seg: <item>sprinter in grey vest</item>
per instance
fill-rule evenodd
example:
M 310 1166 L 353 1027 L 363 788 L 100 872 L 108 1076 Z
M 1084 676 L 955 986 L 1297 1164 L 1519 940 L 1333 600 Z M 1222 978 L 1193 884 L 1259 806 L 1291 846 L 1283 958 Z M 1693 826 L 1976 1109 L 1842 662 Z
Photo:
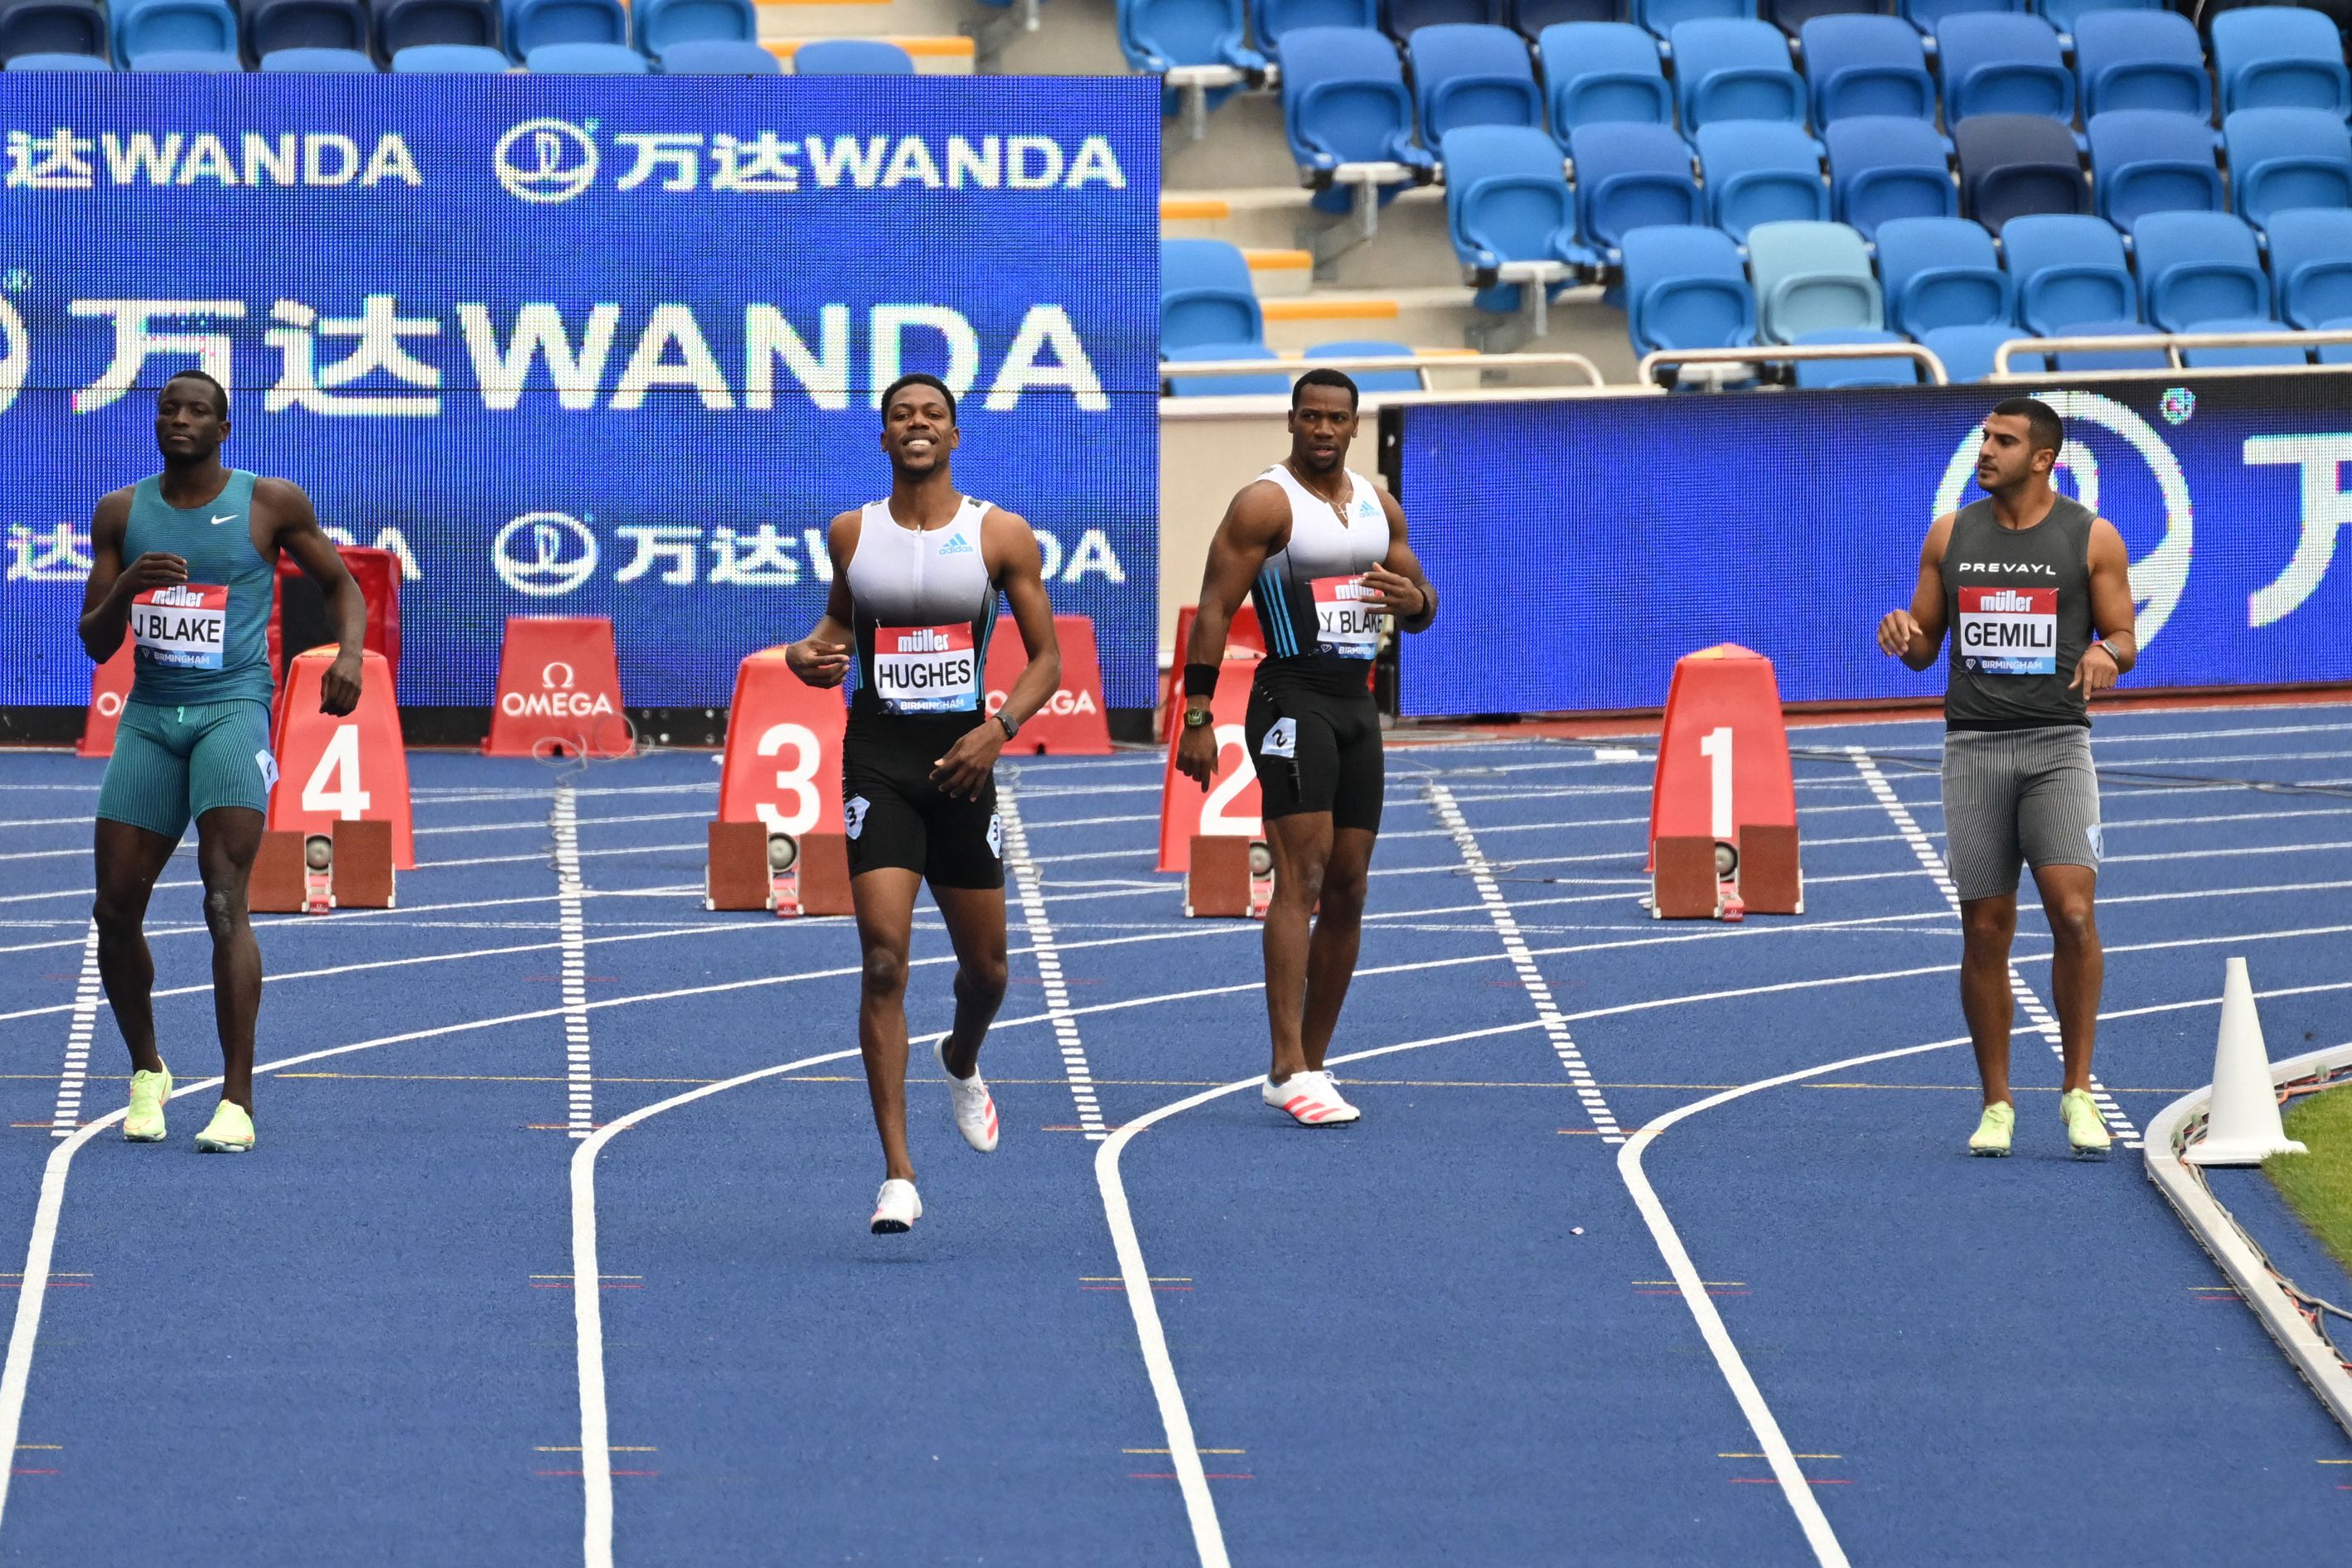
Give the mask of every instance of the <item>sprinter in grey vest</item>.
M 281 551 L 321 584 L 341 651 L 322 681 L 322 710 L 348 714 L 359 700 L 365 601 L 298 486 L 225 467 L 218 453 L 229 431 L 227 392 L 200 370 L 173 375 L 159 394 L 155 430 L 163 472 L 102 498 L 92 520 L 92 568 L 78 631 L 89 655 L 101 664 L 131 637 L 135 671 L 98 803 L 95 838 L 100 971 L 113 1016 L 130 1049 L 134 1071 L 122 1136 L 131 1142 L 161 1142 L 173 1080 L 157 1047 L 150 1000 L 154 970 L 142 929 L 150 892 L 192 819 L 195 822 L 224 1064 L 220 1104 L 195 1145 L 205 1152 L 248 1152 L 253 1146 L 251 1069 L 263 971 L 247 914 L 247 886 L 277 774 L 269 736 L 273 680 L 267 656 L 268 623 Z
M 2077 1158 L 2104 1158 L 2111 1144 L 2090 1068 L 2104 970 L 2093 904 L 2101 847 L 2096 780 L 2089 746 L 2088 696 L 2110 687 L 2136 661 L 2135 614 L 2125 544 L 2115 526 L 2053 489 L 2051 476 L 2065 441 L 2063 423 L 2046 404 L 2021 396 L 2000 402 L 1985 420 L 1977 478 L 1987 497 L 1937 519 L 1927 534 L 1911 607 L 1888 612 L 1877 630 L 1881 647 L 1916 670 L 1930 667 L 1949 632 L 1943 788 L 1948 864 L 1965 929 L 1960 993 L 1982 1082 L 1984 1110 L 1969 1149 L 1980 1156 L 2010 1153 L 2014 1119 L 2008 1078 L 2013 1000 L 2009 965 L 2021 865 L 2032 865 L 2053 940 L 2053 986 L 2063 1046 L 2062 1121 Z

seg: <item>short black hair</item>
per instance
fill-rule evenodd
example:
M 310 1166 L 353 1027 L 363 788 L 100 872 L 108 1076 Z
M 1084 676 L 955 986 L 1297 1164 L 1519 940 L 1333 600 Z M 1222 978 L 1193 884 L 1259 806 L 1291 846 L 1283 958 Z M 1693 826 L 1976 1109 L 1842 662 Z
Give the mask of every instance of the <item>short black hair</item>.
M 2036 398 L 2019 396 L 2003 400 L 1990 411 L 1993 416 L 2022 416 L 2028 423 L 2030 450 L 2062 451 L 2065 441 L 2065 426 L 2058 414 L 2045 403 Z
M 1290 407 L 1295 412 L 1299 407 L 1304 391 L 1310 386 L 1332 386 L 1345 391 L 1349 398 L 1351 413 L 1355 410 L 1360 401 L 1360 393 L 1356 383 L 1343 372 L 1328 367 L 1317 367 L 1299 376 L 1292 387 Z
M 207 372 L 198 368 L 183 369 L 168 378 L 164 384 L 167 388 L 172 383 L 184 379 L 197 379 L 212 388 L 219 418 L 225 421 L 229 417 L 229 395 L 226 387 Z
M 898 394 L 909 385 L 926 385 L 938 391 L 947 404 L 951 426 L 956 423 L 957 401 L 954 393 L 940 378 L 929 373 L 912 372 L 901 375 L 886 388 L 880 402 L 880 409 L 887 422 L 887 411 Z

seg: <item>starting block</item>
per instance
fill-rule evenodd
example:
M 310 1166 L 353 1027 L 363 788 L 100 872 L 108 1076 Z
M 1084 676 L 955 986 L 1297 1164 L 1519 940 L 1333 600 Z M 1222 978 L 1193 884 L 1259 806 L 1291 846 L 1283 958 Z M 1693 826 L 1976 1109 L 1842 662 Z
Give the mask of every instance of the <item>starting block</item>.
M 383 820 L 336 821 L 330 831 L 266 831 L 248 881 L 248 908 L 256 911 L 323 914 L 335 908 L 395 908 L 393 824 Z
M 336 655 L 331 647 L 300 653 L 289 661 L 288 677 L 279 692 L 273 727 L 278 774 L 271 792 L 267 826 L 300 835 L 334 835 L 340 847 L 343 828 L 363 821 L 383 825 L 390 833 L 392 864 L 404 870 L 415 868 L 410 790 L 401 725 L 388 661 L 373 648 L 362 652 L 362 693 L 354 713 L 338 718 L 319 711 L 322 677 Z
M 760 821 L 715 821 L 709 824 L 705 907 L 713 910 L 766 910 L 780 918 L 853 914 L 845 837 L 836 833 L 789 834 Z
M 1184 913 L 1188 917 L 1244 917 L 1264 920 L 1270 903 L 1274 880 L 1271 850 L 1263 839 L 1223 835 L 1196 835 L 1192 838 L 1186 876 Z
M 1749 650 L 1727 643 L 1684 657 L 1675 665 L 1667 699 L 1654 785 L 1650 831 L 1653 917 L 1740 920 L 1748 912 L 1801 915 L 1803 908 L 1792 775 L 1785 722 L 1770 661 Z

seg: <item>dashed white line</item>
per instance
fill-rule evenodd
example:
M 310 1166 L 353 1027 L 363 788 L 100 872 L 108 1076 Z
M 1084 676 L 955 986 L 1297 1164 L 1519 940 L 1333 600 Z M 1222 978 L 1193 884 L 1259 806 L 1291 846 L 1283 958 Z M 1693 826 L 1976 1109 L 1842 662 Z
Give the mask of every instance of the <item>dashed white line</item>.
M 1088 1141 L 1101 1142 L 1108 1135 L 1092 1072 L 1070 1002 L 1066 982 L 1042 889 L 1043 871 L 1029 855 L 1025 830 L 1013 788 L 1008 780 L 999 785 L 998 808 L 1004 842 L 1004 860 L 1040 974 L 1047 1013 L 1083 1133 Z
M 96 1014 L 102 992 L 99 963 L 99 931 L 94 918 L 88 931 L 68 1035 L 66 1053 L 51 1122 L 53 1138 L 69 1136 L 79 1121 L 92 1045 Z
M 563 1012 L 568 1087 L 568 1134 L 574 1139 L 586 1139 L 593 1130 L 593 1082 L 586 991 L 585 939 L 575 790 L 568 782 L 556 784 L 551 816 L 558 885 L 558 924 L 561 945 L 561 994 Z

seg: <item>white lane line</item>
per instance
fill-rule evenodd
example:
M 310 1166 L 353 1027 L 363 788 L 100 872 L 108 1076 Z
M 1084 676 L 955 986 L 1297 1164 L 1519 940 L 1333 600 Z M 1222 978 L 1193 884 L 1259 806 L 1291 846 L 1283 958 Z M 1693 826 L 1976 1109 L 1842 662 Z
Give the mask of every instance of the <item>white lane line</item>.
M 1025 830 L 1013 783 L 1008 779 L 998 787 L 998 809 L 1004 840 L 1005 862 L 1030 939 L 1032 953 L 1039 971 L 1047 1014 L 1081 1127 L 1087 1141 L 1100 1142 L 1107 1134 L 1094 1078 L 1074 1014 L 1042 887 L 1043 873 L 1029 854 Z
M 1960 901 L 1942 858 L 1892 789 L 1879 767 L 1861 747 L 1849 748 L 1857 769 L 1956 916 L 1960 912 Z M 2016 963 L 2007 965 L 2011 986 L 2032 1029 L 2040 1032 L 2052 1052 L 2063 1061 L 2063 1041 L 2058 1023 L 2023 976 Z M 2103 1081 L 2095 1074 L 2089 1079 L 2090 1093 L 2110 1131 L 2129 1151 L 2142 1148 L 2140 1134 Z
M 574 1139 L 585 1139 L 593 1129 L 593 1082 L 586 991 L 586 955 L 576 800 L 573 786 L 567 782 L 556 785 L 549 825 L 552 833 L 558 887 L 558 925 L 561 947 L 561 993 L 563 1008 L 568 1089 L 568 1133 Z
M 69 1135 L 79 1121 L 89 1070 L 96 1016 L 102 991 L 99 963 L 99 931 L 94 918 L 87 933 L 67 1041 L 67 1047 L 52 1121 L 52 1136 L 59 1139 Z
M 1538 1021 L 1594 1126 L 1608 1144 L 1623 1142 L 1622 1132 L 1561 1015 L 1485 856 L 1457 804 L 1445 785 L 1430 780 L 1423 785 L 1433 809 L 1455 843 L 1517 978 L 1537 1012 Z

